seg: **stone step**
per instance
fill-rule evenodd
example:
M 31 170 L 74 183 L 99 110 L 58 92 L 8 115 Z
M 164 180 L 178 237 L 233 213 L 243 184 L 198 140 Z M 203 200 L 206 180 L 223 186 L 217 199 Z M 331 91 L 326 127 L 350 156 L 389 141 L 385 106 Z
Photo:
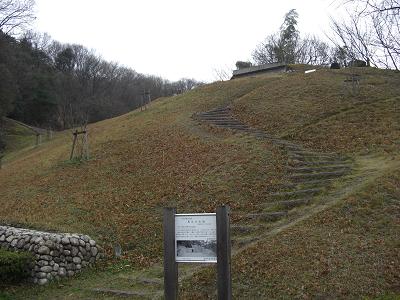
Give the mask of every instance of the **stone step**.
M 98 293 L 112 295 L 112 296 L 131 297 L 139 297 L 139 299 L 151 299 L 154 294 L 153 292 L 139 291 L 125 290 L 121 290 L 105 288 L 95 288 L 90 290 L 90 291 Z
M 246 125 L 231 125 L 217 124 L 213 124 L 213 125 L 221 128 L 234 129 L 238 130 L 242 130 L 247 128 Z
M 211 112 L 224 111 L 228 111 L 232 110 L 228 107 L 220 107 L 222 108 L 217 108 L 209 111 L 207 112 Z
M 291 183 L 286 183 L 279 186 L 280 188 L 280 190 L 284 191 L 293 190 L 300 187 L 304 189 L 305 188 L 310 188 L 324 186 L 328 186 L 335 180 L 337 180 L 334 178 L 329 178 L 325 179 L 320 179 L 312 180 L 305 182 L 301 183 L 297 182 Z
M 216 112 L 209 111 L 211 112 L 206 112 L 195 115 L 198 116 L 212 116 L 210 117 L 215 116 L 230 116 L 231 118 L 231 114 L 230 113 L 226 111 L 227 112 L 223 111 L 214 111 Z
M 289 152 L 289 157 L 293 159 L 302 160 L 338 160 L 339 156 L 334 156 L 322 154 L 308 154 L 310 155 L 304 154 L 296 154 L 292 152 L 290 154 Z
M 298 145 L 294 144 L 291 142 L 284 140 L 275 138 L 271 138 L 271 140 L 274 144 L 281 145 L 287 147 L 293 147 Z
M 274 205 L 278 205 L 285 209 L 287 209 L 289 210 L 299 206 L 307 205 L 311 202 L 311 198 L 299 198 L 297 199 L 285 200 L 269 203 L 268 202 L 269 206 Z
M 314 167 L 296 167 L 288 168 L 289 171 L 292 171 L 296 173 L 312 173 L 322 171 L 330 171 L 341 170 L 350 169 L 350 166 L 343 164 L 339 164 L 337 165 L 329 165 Z
M 207 116 L 203 117 L 198 117 L 197 119 L 204 121 L 214 121 L 214 120 L 233 121 L 233 120 L 237 121 L 237 120 L 227 116 L 226 117 L 224 116 L 215 116 L 209 117 L 211 116 Z
M 350 162 L 346 162 L 345 160 L 327 160 L 311 161 L 307 161 L 293 160 L 292 163 L 298 166 L 322 166 L 333 165 L 346 164 L 350 164 Z
M 254 135 L 271 136 L 266 133 L 259 130 L 253 128 L 249 128 L 249 132 L 250 132 Z
M 119 283 L 129 283 L 130 287 L 134 291 L 139 290 L 144 293 L 149 293 L 162 290 L 164 284 L 163 277 L 163 268 L 159 274 L 152 274 L 144 272 L 138 276 L 133 274 L 120 274 L 117 278 Z
M 267 139 L 270 138 L 266 135 L 255 134 L 251 134 L 252 137 L 259 139 Z
M 305 161 L 343 161 L 339 158 L 341 157 L 335 156 L 337 157 L 326 155 L 300 155 L 289 153 L 289 157 L 294 160 Z
M 302 186 L 317 185 L 329 186 L 332 182 L 336 180 L 336 178 L 320 178 L 322 179 L 310 180 L 306 182 L 301 183 Z
M 286 149 L 290 152 L 296 151 L 300 151 L 302 150 L 302 146 L 298 145 L 289 145 L 285 147 L 287 148 Z
M 155 278 L 141 277 L 137 277 L 135 281 L 141 284 L 145 285 L 160 286 L 158 287 L 163 286 L 164 282 L 163 283 L 163 279 L 159 278 Z
M 237 121 L 233 120 L 225 120 L 227 121 L 221 120 L 214 120 L 210 121 L 208 120 L 203 121 L 211 124 L 222 125 L 238 125 L 245 126 L 245 125 Z
M 339 171 L 327 172 L 323 172 L 308 174 L 292 174 L 289 178 L 297 182 L 304 181 L 313 180 L 323 178 L 336 178 L 344 175 L 349 172 L 347 170 L 345 171 Z
M 247 245 L 258 240 L 258 238 L 256 237 L 244 237 L 240 238 L 232 238 L 231 241 L 231 245 L 234 247 L 242 247 Z
M 219 119 L 231 119 L 229 120 L 234 119 L 229 115 L 207 115 L 203 116 L 198 116 L 194 119 L 201 120 L 205 120 L 210 119 L 208 120 Z
M 248 234 L 256 231 L 260 229 L 261 227 L 262 226 L 246 225 L 238 225 L 234 224 L 230 227 L 232 234 Z
M 258 137 L 266 138 L 271 139 L 272 139 L 274 138 L 270 135 L 263 133 L 254 133 L 251 135 Z
M 288 212 L 286 211 L 280 211 L 276 212 L 266 212 L 247 214 L 246 216 L 247 218 L 261 220 L 259 221 L 266 222 L 273 222 L 278 220 L 282 218 L 287 216 Z
M 303 149 L 298 149 L 300 150 L 292 150 L 292 153 L 296 155 L 317 156 L 321 156 L 319 155 L 330 157 L 338 157 L 338 154 L 336 153 L 318 152 L 311 151 Z
M 302 189 L 286 192 L 279 192 L 271 194 L 270 196 L 274 198 L 280 198 L 278 199 L 287 198 L 292 198 L 305 195 L 312 196 L 320 193 L 324 191 L 324 189 L 322 188 L 312 188 L 310 189 Z

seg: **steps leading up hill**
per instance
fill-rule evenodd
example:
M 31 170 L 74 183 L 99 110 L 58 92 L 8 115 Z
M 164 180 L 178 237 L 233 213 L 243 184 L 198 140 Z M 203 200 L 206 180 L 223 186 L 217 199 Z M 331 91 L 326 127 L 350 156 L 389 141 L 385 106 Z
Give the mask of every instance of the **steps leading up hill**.
M 232 242 L 234 250 L 238 251 L 242 247 L 257 240 L 260 233 L 260 228 L 268 228 L 271 224 L 281 222 L 292 214 L 292 211 L 301 207 L 306 210 L 313 205 L 322 197 L 328 194 L 333 182 L 351 173 L 352 166 L 352 162 L 347 158 L 334 153 L 321 153 L 309 149 L 305 149 L 302 145 L 273 136 L 258 129 L 254 128 L 242 123 L 233 117 L 229 107 L 224 107 L 213 110 L 194 114 L 192 118 L 200 123 L 231 130 L 252 136 L 258 139 L 262 139 L 277 146 L 282 147 L 286 152 L 289 159 L 286 169 L 288 174 L 289 182 L 280 187 L 279 191 L 267 194 L 265 202 L 258 206 L 256 211 L 250 213 L 232 212 L 239 216 L 239 222 L 233 225 L 232 236 Z
M 224 107 L 194 115 L 192 117 L 200 123 L 227 129 L 246 134 L 284 148 L 287 152 L 289 159 L 286 168 L 290 181 L 280 186 L 278 191 L 266 193 L 265 202 L 260 204 L 255 211 L 249 212 L 236 211 L 231 213 L 240 221 L 231 224 L 231 232 L 233 253 L 237 253 L 266 236 L 267 233 L 277 228 L 286 226 L 285 220 L 292 217 L 294 210 L 301 208 L 311 208 L 320 197 L 329 194 L 329 190 L 333 182 L 349 174 L 352 168 L 352 162 L 348 159 L 334 153 L 321 153 L 305 149 L 300 145 L 293 142 L 281 139 L 242 123 L 233 117 L 228 107 Z M 122 290 L 104 287 L 99 287 L 90 291 L 94 294 L 121 298 L 142 299 L 163 299 L 163 271 L 162 266 L 156 265 L 137 276 L 120 277 L 120 280 L 129 282 L 129 288 Z M 181 265 L 179 269 L 179 281 L 184 280 L 203 268 L 203 266 L 189 266 Z M 304 217 L 304 210 L 302 215 L 296 216 L 299 218 Z

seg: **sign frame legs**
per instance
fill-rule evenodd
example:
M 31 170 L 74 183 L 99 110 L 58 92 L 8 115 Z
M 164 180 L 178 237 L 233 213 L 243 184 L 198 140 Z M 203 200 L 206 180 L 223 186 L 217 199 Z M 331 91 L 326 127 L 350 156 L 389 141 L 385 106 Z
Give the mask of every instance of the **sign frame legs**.
M 218 298 L 220 300 L 232 300 L 231 264 L 231 251 L 230 228 L 229 218 L 230 210 L 229 206 L 225 205 L 217 208 L 216 213 L 216 227 L 217 249 L 217 276 Z M 164 252 L 164 296 L 166 300 L 176 300 L 178 297 L 178 263 L 176 262 L 175 235 L 176 208 L 164 208 L 163 213 Z
M 230 211 L 229 206 L 219 206 L 216 212 L 217 234 L 217 275 L 218 297 L 219 300 L 231 300 L 232 298 L 231 266 L 231 253 L 230 232 L 229 215 Z
M 166 300 L 176 300 L 178 295 L 178 264 L 175 260 L 175 220 L 176 208 L 164 208 L 163 214 L 164 248 L 164 295 Z

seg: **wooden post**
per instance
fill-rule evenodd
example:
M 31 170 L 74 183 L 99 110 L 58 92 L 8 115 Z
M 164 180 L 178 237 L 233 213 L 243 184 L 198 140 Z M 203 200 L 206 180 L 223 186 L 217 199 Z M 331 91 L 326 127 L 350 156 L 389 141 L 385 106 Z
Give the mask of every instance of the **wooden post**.
M 36 133 L 36 145 L 37 147 L 40 143 L 40 134 L 38 133 Z
M 47 135 L 47 140 L 51 140 L 52 138 L 52 130 L 51 129 L 47 129 L 46 133 Z
M 140 104 L 141 111 L 143 111 L 144 99 L 145 94 L 145 90 L 143 90 L 143 92 L 141 94 L 141 106 Z
M 2 160 L 4 156 L 5 155 L 0 153 L 0 169 L 2 169 Z
M 78 130 L 76 130 L 73 134 L 74 137 L 73 140 L 72 148 L 70 156 L 70 160 L 74 159 L 73 158 L 74 151 L 77 138 L 78 134 Z
M 165 300 L 176 300 L 178 295 L 178 265 L 175 260 L 175 218 L 176 208 L 164 208 L 163 217 L 164 244 L 164 294 Z
M 89 147 L 88 136 L 88 132 L 89 131 L 85 130 L 85 135 L 84 133 L 85 137 L 85 159 L 89 160 Z
M 230 236 L 229 213 L 229 206 L 219 206 L 216 212 L 217 234 L 217 274 L 218 296 L 218 300 L 232 300 L 231 270 L 231 251 Z
M 146 100 L 145 109 L 147 109 L 147 107 L 150 103 L 150 98 L 151 100 L 150 94 L 150 90 L 149 90 L 147 91 L 146 92 L 146 97 L 147 95 L 145 102 Z

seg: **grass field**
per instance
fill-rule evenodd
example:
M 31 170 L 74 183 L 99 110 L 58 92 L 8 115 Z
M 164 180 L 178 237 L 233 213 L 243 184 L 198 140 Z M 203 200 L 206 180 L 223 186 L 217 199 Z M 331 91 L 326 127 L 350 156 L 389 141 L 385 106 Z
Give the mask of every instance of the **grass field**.
M 123 116 L 91 125 L 89 129 L 91 160 L 79 163 L 68 161 L 71 144 L 70 132 L 59 133 L 54 141 L 31 150 L 22 157 L 8 162 L 0 174 L 2 207 L 0 217 L 4 222 L 21 224 L 38 228 L 86 233 L 103 242 L 104 248 L 109 249 L 116 243 L 120 243 L 135 264 L 142 265 L 161 259 L 161 207 L 173 205 L 183 210 L 207 211 L 221 203 L 229 203 L 233 208 L 246 207 L 257 198 L 257 193 L 279 180 L 279 166 L 283 156 L 279 149 L 222 132 L 214 134 L 199 126 L 189 117 L 195 112 L 219 106 L 245 94 L 259 85 L 264 81 L 247 79 L 238 84 L 231 82 L 211 85 L 171 99 L 161 99 L 153 103 L 146 112 L 135 111 Z
M 318 149 L 330 152 L 339 152 L 351 154 L 372 152 L 381 149 L 397 151 L 400 126 L 400 75 L 392 71 L 363 68 L 359 68 L 354 71 L 360 75 L 359 93 L 352 97 L 344 81 L 352 72 L 348 70 L 335 70 L 321 69 L 309 74 L 298 72 L 291 73 L 284 77 L 278 77 L 243 97 L 235 101 L 233 106 L 236 114 L 242 120 L 275 135 L 299 141 L 313 149 Z
M 181 212 L 207 212 L 224 203 L 231 206 L 232 211 L 251 212 L 265 200 L 265 191 L 275 190 L 287 181 L 285 169 L 288 158 L 285 149 L 262 140 L 200 124 L 190 118 L 194 113 L 231 105 L 237 118 L 271 134 L 301 143 L 314 150 L 343 153 L 355 161 L 356 167 L 350 182 L 338 182 L 329 205 L 316 207 L 297 221 L 282 223 L 261 241 L 251 244 L 233 258 L 233 272 L 234 294 L 236 299 L 279 298 L 327 299 L 371 297 L 395 297 L 400 294 L 399 222 L 400 218 L 399 154 L 400 130 L 400 73 L 371 69 L 356 70 L 361 74 L 360 93 L 354 97 L 342 86 L 348 70 L 322 70 L 309 74 L 297 72 L 279 75 L 252 77 L 210 84 L 181 95 L 154 101 L 146 111 L 137 110 L 119 117 L 89 125 L 90 161 L 68 161 L 71 144 L 71 131 L 59 132 L 53 140 L 38 147 L 7 153 L 4 167 L 0 172 L 1 222 L 48 230 L 86 233 L 98 240 L 110 256 L 114 244 L 120 243 L 125 253 L 121 260 L 107 260 L 94 269 L 76 278 L 53 284 L 48 287 L 1 287 L 5 291 L 0 296 L 16 299 L 31 297 L 41 299 L 86 299 L 94 296 L 87 289 L 105 285 L 121 289 L 132 288 L 132 278 L 149 271 L 148 266 L 162 263 L 161 207 L 174 206 Z M 215 298 L 214 270 L 209 268 L 187 277 L 181 287 L 182 299 Z M 96 295 L 101 298 L 111 298 L 115 296 Z
M 36 137 L 33 131 L 9 119 L 2 120 L 4 129 L 4 140 L 6 144 L 6 148 L 4 149 L 4 153 L 9 155 L 14 154 L 20 150 L 28 148 L 34 147 L 36 142 Z
M 364 163 L 373 172 L 361 185 L 355 184 L 348 187 L 348 192 L 341 197 L 337 196 L 337 201 L 334 206 L 270 237 L 249 247 L 235 258 L 232 266 L 234 293 L 234 299 L 392 299 L 400 299 L 400 277 L 399 273 L 400 259 L 400 242 L 398 238 L 400 230 L 400 183 L 399 161 L 381 161 L 369 158 Z M 184 299 L 204 299 L 214 294 L 215 273 L 210 270 L 206 270 L 187 280 L 180 289 Z

